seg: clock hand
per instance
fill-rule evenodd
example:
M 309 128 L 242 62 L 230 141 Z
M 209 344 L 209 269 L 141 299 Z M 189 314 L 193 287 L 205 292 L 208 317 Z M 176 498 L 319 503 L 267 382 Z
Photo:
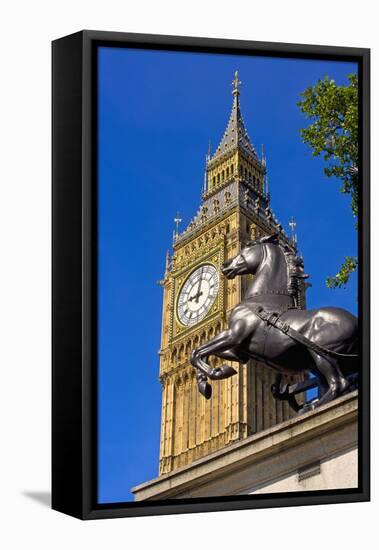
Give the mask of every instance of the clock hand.
M 196 302 L 198 302 L 198 299 L 197 298 L 201 296 L 204 293 L 201 291 L 196 294 L 192 296 L 188 299 L 188 301 L 192 301 L 192 300 L 196 299 Z
M 203 292 L 201 291 L 197 293 L 195 297 L 196 304 L 197 303 L 199 302 L 199 298 L 203 295 Z
M 202 281 L 202 277 L 203 269 L 205 268 L 202 268 L 200 272 L 199 281 L 199 283 L 197 289 L 196 297 L 195 298 L 197 304 L 199 300 L 199 299 L 202 294 L 202 291 L 200 294 L 200 290 Z

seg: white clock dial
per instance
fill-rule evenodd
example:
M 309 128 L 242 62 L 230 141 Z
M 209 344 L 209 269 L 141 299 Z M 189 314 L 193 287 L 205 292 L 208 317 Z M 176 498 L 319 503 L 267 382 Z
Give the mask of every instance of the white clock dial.
M 210 264 L 204 264 L 191 273 L 185 282 L 179 294 L 177 305 L 177 314 L 181 323 L 186 326 L 191 326 L 197 323 L 205 317 L 215 301 L 219 287 L 219 277 L 216 268 Z

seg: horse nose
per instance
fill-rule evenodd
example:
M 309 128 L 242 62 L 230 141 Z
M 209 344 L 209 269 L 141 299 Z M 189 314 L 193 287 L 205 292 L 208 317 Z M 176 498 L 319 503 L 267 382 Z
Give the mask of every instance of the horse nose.
M 228 267 L 231 264 L 232 260 L 230 259 L 225 261 L 224 261 L 222 265 L 222 269 L 223 267 L 224 269 Z

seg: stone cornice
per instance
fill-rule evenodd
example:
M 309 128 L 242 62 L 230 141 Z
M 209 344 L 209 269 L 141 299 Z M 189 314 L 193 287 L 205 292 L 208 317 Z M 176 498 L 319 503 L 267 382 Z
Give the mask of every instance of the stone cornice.
M 358 391 L 354 391 L 312 411 L 296 417 L 263 431 L 231 444 L 224 448 L 195 461 L 191 464 L 177 469 L 152 480 L 141 484 L 132 489 L 136 500 L 148 500 L 172 498 L 177 498 L 189 488 L 193 490 L 205 484 L 219 480 L 221 485 L 226 475 L 230 476 L 241 471 L 245 468 L 253 469 L 256 465 L 260 465 L 286 451 L 295 453 L 298 466 L 302 464 L 302 459 L 306 464 L 306 457 L 302 458 L 301 449 L 307 444 L 313 444 L 318 441 L 319 459 L 328 452 L 338 452 L 348 449 L 357 444 L 356 425 L 358 417 Z M 324 443 L 324 448 L 321 442 L 323 438 L 344 428 L 351 425 L 350 436 L 339 441 L 335 438 L 335 446 Z

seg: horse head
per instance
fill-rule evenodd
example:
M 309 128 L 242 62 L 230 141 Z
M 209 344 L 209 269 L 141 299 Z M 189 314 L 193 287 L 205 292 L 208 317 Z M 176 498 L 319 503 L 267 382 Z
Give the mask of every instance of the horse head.
M 232 279 L 240 275 L 251 274 L 255 274 L 258 268 L 262 263 L 264 255 L 264 244 L 279 244 L 279 236 L 275 233 L 274 235 L 266 236 L 260 239 L 248 242 L 240 252 L 235 257 L 225 261 L 220 269 L 226 278 Z

